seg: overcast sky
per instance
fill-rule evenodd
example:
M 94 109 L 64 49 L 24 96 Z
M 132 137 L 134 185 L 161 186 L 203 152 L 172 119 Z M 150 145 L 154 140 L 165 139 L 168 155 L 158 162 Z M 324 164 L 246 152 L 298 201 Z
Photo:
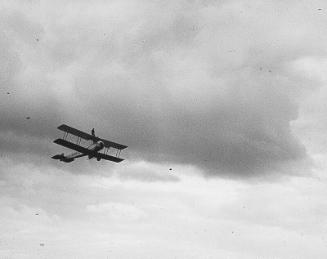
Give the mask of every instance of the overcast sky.
M 0 258 L 246 258 L 326 258 L 327 252 L 327 104 L 327 5 L 326 1 L 193 0 L 169 1 L 126 0 L 100 1 L 46 0 L 12 1 L 0 0 Z M 52 155 L 69 151 L 51 142 L 62 135 L 56 128 L 63 123 L 88 132 L 94 127 L 98 136 L 130 146 L 122 155 L 126 160 L 119 164 L 82 158 L 69 164 L 51 160 Z

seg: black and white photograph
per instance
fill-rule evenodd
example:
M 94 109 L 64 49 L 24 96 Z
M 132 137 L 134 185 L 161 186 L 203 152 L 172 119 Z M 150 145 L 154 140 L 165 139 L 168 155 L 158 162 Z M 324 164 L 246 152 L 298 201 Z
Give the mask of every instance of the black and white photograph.
M 326 259 L 327 254 L 327 2 L 320 0 L 165 0 L 0 0 L 0 259 Z

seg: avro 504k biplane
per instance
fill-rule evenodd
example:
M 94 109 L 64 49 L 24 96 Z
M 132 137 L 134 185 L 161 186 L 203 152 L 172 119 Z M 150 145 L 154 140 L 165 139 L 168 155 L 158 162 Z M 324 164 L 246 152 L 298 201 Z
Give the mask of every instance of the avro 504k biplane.
M 63 124 L 57 128 L 65 133 L 64 134 L 63 138 L 55 139 L 54 142 L 55 143 L 70 149 L 75 150 L 75 152 L 65 156 L 63 153 L 51 157 L 67 163 L 74 161 L 74 159 L 85 156 L 88 156 L 88 159 L 95 158 L 99 161 L 102 159 L 109 160 L 117 163 L 125 160 L 119 157 L 121 150 L 127 148 L 127 146 L 119 144 L 97 137 L 94 133 L 94 129 L 92 129 L 92 134 L 89 134 Z M 70 141 L 74 137 L 76 141 Z M 87 142 L 83 146 L 82 142 Z

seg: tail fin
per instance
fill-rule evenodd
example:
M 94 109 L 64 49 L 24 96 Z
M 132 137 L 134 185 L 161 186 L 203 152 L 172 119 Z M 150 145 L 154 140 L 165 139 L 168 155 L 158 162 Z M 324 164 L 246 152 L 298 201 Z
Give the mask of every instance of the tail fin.
M 63 162 L 69 163 L 75 160 L 74 159 L 74 158 L 65 157 L 64 153 L 60 154 L 58 154 L 51 157 L 53 159 L 59 160 Z
M 60 160 L 65 158 L 64 153 L 60 154 L 59 154 L 52 156 L 53 159 L 57 159 Z

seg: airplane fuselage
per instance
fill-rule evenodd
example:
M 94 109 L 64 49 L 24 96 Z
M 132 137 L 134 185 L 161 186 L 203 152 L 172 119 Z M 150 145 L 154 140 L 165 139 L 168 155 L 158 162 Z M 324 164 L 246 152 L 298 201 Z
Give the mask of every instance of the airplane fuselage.
M 96 157 L 96 153 L 103 149 L 104 147 L 104 143 L 102 141 L 98 141 L 92 144 L 92 145 L 87 148 L 91 150 L 94 152 L 94 155 L 90 155 L 88 156 L 89 158 L 90 159 L 94 157 Z
M 54 156 L 53 158 L 55 159 L 59 159 L 61 161 L 68 163 L 74 161 L 75 158 L 86 156 L 87 155 L 79 152 L 74 152 L 65 156 L 64 154 Z M 100 160 L 99 157 L 97 157 L 97 153 L 104 148 L 104 144 L 102 141 L 98 141 L 91 144 L 91 145 L 86 148 L 90 150 L 91 150 L 93 154 L 92 155 L 88 155 L 89 159 L 91 159 L 96 156 L 98 161 Z

